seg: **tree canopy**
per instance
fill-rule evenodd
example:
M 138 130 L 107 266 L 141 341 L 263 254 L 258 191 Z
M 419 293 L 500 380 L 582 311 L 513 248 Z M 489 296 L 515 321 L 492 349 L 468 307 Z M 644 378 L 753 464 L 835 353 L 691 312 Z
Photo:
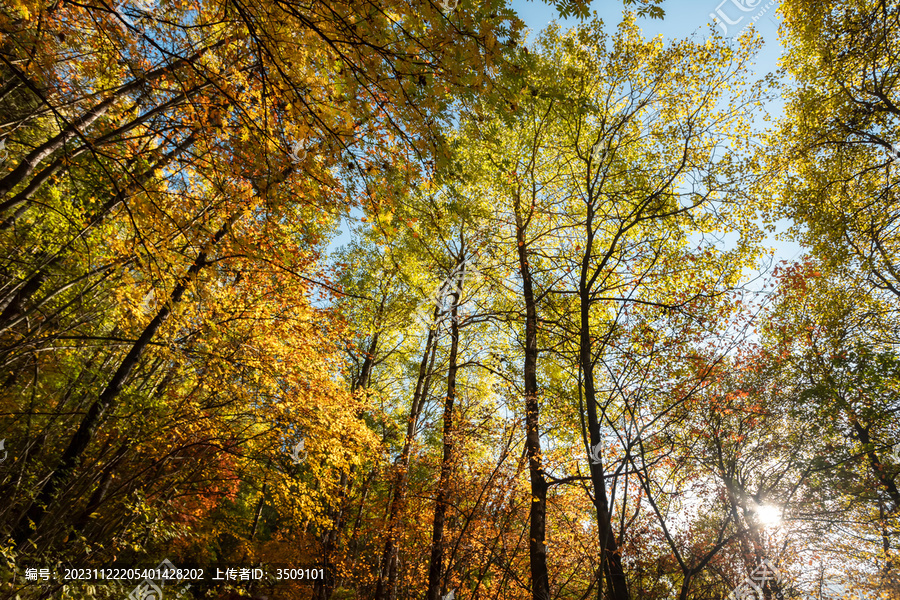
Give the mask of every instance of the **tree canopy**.
M 900 45 L 900 2 L 798 0 L 780 5 L 783 54 L 779 76 L 759 74 L 753 64 L 764 42 L 752 29 L 737 37 L 647 37 L 640 20 L 671 18 L 662 0 L 623 0 L 621 23 L 605 23 L 584 0 L 557 0 L 552 7 L 576 26 L 549 25 L 529 40 L 523 19 L 506 0 L 273 1 L 43 2 L 15 0 L 0 8 L 0 595 L 1 599 L 82 598 L 544 600 L 900 599 L 900 255 Z M 773 262 L 768 235 L 783 223 L 806 252 L 794 261 Z M 168 578 L 145 570 L 160 565 L 196 572 Z M 771 107 L 783 98 L 785 111 L 770 122 Z M 246 576 L 212 580 L 217 568 Z

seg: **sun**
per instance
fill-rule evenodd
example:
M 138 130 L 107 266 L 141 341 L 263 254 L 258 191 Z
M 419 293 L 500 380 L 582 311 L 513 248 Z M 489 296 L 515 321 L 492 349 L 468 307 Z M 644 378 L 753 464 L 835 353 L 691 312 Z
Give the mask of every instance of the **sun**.
M 768 528 L 773 528 L 779 526 L 781 523 L 781 511 L 779 507 L 770 505 L 759 505 L 756 511 L 758 519 L 762 525 Z

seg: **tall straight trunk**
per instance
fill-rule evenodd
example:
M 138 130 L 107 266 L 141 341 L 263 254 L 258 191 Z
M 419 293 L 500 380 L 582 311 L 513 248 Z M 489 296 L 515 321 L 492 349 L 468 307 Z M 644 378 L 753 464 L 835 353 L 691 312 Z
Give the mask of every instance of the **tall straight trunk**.
M 594 365 L 590 337 L 590 321 L 591 291 L 588 284 L 588 277 L 593 239 L 593 207 L 588 205 L 586 226 L 587 238 L 581 266 L 579 286 L 580 316 L 579 360 L 583 376 L 583 385 L 587 410 L 587 424 L 591 449 L 597 448 L 602 441 L 596 390 L 593 374 Z M 601 564 L 608 583 L 609 600 L 629 600 L 627 584 L 612 521 L 604 475 L 604 468 L 601 454 L 599 450 L 591 453 L 592 457 L 590 464 L 591 479 L 594 491 L 594 500 L 598 523 L 598 538 L 601 554 Z M 598 600 L 603 598 L 603 588 L 598 586 Z
M 393 487 L 393 493 L 387 517 L 387 532 L 380 564 L 380 570 L 375 592 L 375 600 L 389 600 L 397 577 L 396 550 L 395 538 L 400 516 L 405 499 L 411 448 L 415 435 L 419 416 L 428 390 L 436 347 L 436 331 L 433 326 L 429 331 L 419 368 L 416 387 L 412 399 L 404 444 L 397 465 L 397 471 Z M 438 311 L 435 307 L 433 323 L 437 320 Z
M 376 468 L 373 466 L 366 477 L 361 488 L 360 494 L 360 498 L 352 533 L 351 533 L 348 545 L 353 550 L 353 563 L 358 562 L 360 549 L 357 542 L 364 509 L 368 496 L 369 491 L 376 474 Z
M 536 371 L 538 356 L 537 337 L 538 319 L 526 239 L 526 234 L 530 218 L 523 217 L 520 197 L 517 193 L 514 199 L 514 208 L 516 223 L 516 238 L 525 309 L 525 346 L 523 367 L 526 435 L 525 442 L 531 488 L 531 501 L 529 509 L 529 555 L 533 600 L 549 600 L 549 578 L 547 565 L 546 532 L 546 502 L 548 486 L 543 471 L 539 424 L 540 411 Z
M 172 310 L 181 300 L 188 286 L 198 272 L 207 265 L 208 249 L 214 247 L 226 234 L 242 213 L 238 212 L 226 221 L 216 233 L 207 249 L 200 252 L 192 265 L 173 290 L 168 301 L 146 327 L 123 360 L 107 385 L 90 408 L 56 466 L 40 488 L 32 504 L 14 527 L 12 535 L 15 545 L 20 548 L 38 528 L 47 514 L 50 503 L 72 475 L 84 452 L 91 442 L 104 415 L 115 408 L 115 402 L 125 383 L 159 329 L 168 320 Z
M 445 398 L 443 417 L 443 453 L 433 519 L 432 543 L 426 600 L 438 600 L 441 593 L 444 555 L 444 528 L 450 481 L 454 443 L 453 409 L 456 395 L 457 360 L 459 336 L 458 305 L 462 290 L 462 281 L 464 281 L 465 263 L 463 263 L 460 283 L 454 294 L 451 312 L 451 343 L 447 384 L 447 394 Z

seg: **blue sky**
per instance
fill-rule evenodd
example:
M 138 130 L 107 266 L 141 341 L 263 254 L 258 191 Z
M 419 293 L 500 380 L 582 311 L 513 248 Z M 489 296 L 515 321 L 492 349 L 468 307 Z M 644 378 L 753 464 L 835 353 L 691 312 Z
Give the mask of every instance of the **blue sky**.
M 666 38 L 681 38 L 693 35 L 703 40 L 710 36 L 711 27 L 717 28 L 727 37 L 735 38 L 750 23 L 763 38 L 764 46 L 755 61 L 756 74 L 759 78 L 777 70 L 779 57 L 783 49 L 778 36 L 779 15 L 777 11 L 780 0 L 668 0 L 661 5 L 666 12 L 664 19 L 643 18 L 638 21 L 646 38 L 662 35 Z M 533 41 L 539 32 L 555 19 L 564 28 L 575 26 L 579 22 L 576 18 L 559 19 L 555 7 L 538 0 L 513 0 L 512 6 L 530 29 L 529 42 Z M 597 13 L 610 31 L 622 20 L 623 6 L 621 0 L 593 0 L 591 10 Z M 775 260 L 793 260 L 799 257 L 803 250 L 797 243 L 777 239 L 774 234 L 764 242 L 775 250 Z M 774 119 L 780 117 L 783 107 L 782 102 L 766 107 Z M 780 222 L 778 230 L 783 231 L 789 226 L 789 222 Z
M 728 37 L 736 37 L 744 27 L 752 23 L 756 30 L 763 37 L 764 47 L 755 59 L 756 73 L 760 78 L 777 69 L 782 48 L 778 35 L 779 16 L 777 10 L 780 0 L 666 0 L 662 6 L 666 13 L 664 19 L 640 18 L 639 23 L 646 37 L 653 37 L 661 34 L 666 38 L 681 38 L 692 35 L 702 40 L 710 36 L 711 28 L 717 28 Z M 575 26 L 579 22 L 576 18 L 560 19 L 554 6 L 539 0 L 512 0 L 512 6 L 530 29 L 528 41 L 533 41 L 539 32 L 555 19 L 564 28 Z M 593 0 L 591 10 L 597 13 L 611 32 L 621 22 L 624 7 L 621 0 Z M 795 243 L 776 239 L 774 235 L 766 239 L 766 244 L 774 249 L 776 260 L 793 260 L 801 254 L 802 248 Z M 343 230 L 330 244 L 329 251 L 349 241 L 346 219 Z M 774 119 L 780 116 L 782 108 L 781 102 L 766 107 Z M 782 222 L 778 230 L 783 231 L 790 224 Z
M 708 35 L 716 17 L 722 25 L 714 25 L 728 37 L 735 37 L 742 28 L 755 20 L 754 25 L 767 44 L 757 60 L 760 74 L 775 70 L 781 49 L 777 34 L 778 20 L 777 8 L 780 0 L 668 0 L 661 5 L 666 12 L 665 19 L 640 19 L 639 23 L 648 38 L 661 34 L 668 38 L 679 38 L 693 34 L 705 39 Z M 562 26 L 575 26 L 578 19 L 559 19 L 554 7 L 539 0 L 513 0 L 511 5 L 532 31 L 531 38 L 553 20 L 557 18 Z M 621 0 L 593 0 L 591 10 L 596 12 L 606 24 L 613 27 L 621 21 L 623 6 Z

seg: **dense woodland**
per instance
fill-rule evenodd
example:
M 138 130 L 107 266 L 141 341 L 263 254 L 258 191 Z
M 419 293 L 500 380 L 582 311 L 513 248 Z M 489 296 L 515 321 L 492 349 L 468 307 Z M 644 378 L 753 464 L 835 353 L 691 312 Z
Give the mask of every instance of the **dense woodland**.
M 557 15 L 579 18 L 573 30 L 552 25 L 526 41 L 525 24 L 506 0 L 223 0 L 160 0 L 156 4 L 102 0 L 6 0 L 0 14 L 0 599 L 126 598 L 135 582 L 26 580 L 25 569 L 173 564 L 323 566 L 328 576 L 315 582 L 195 584 L 178 597 L 346 600 L 723 600 L 767 564 L 778 570 L 745 599 L 900 599 L 900 25 L 900 0 L 787 0 L 779 5 L 782 72 L 763 77 L 752 64 L 764 41 L 752 31 L 727 39 L 716 28 L 678 40 L 645 36 L 639 24 L 679 8 L 659 0 L 603 0 L 625 11 L 622 23 L 603 23 L 584 0 L 556 0 Z M 774 258 L 768 246 L 777 227 L 807 250 L 793 262 Z

